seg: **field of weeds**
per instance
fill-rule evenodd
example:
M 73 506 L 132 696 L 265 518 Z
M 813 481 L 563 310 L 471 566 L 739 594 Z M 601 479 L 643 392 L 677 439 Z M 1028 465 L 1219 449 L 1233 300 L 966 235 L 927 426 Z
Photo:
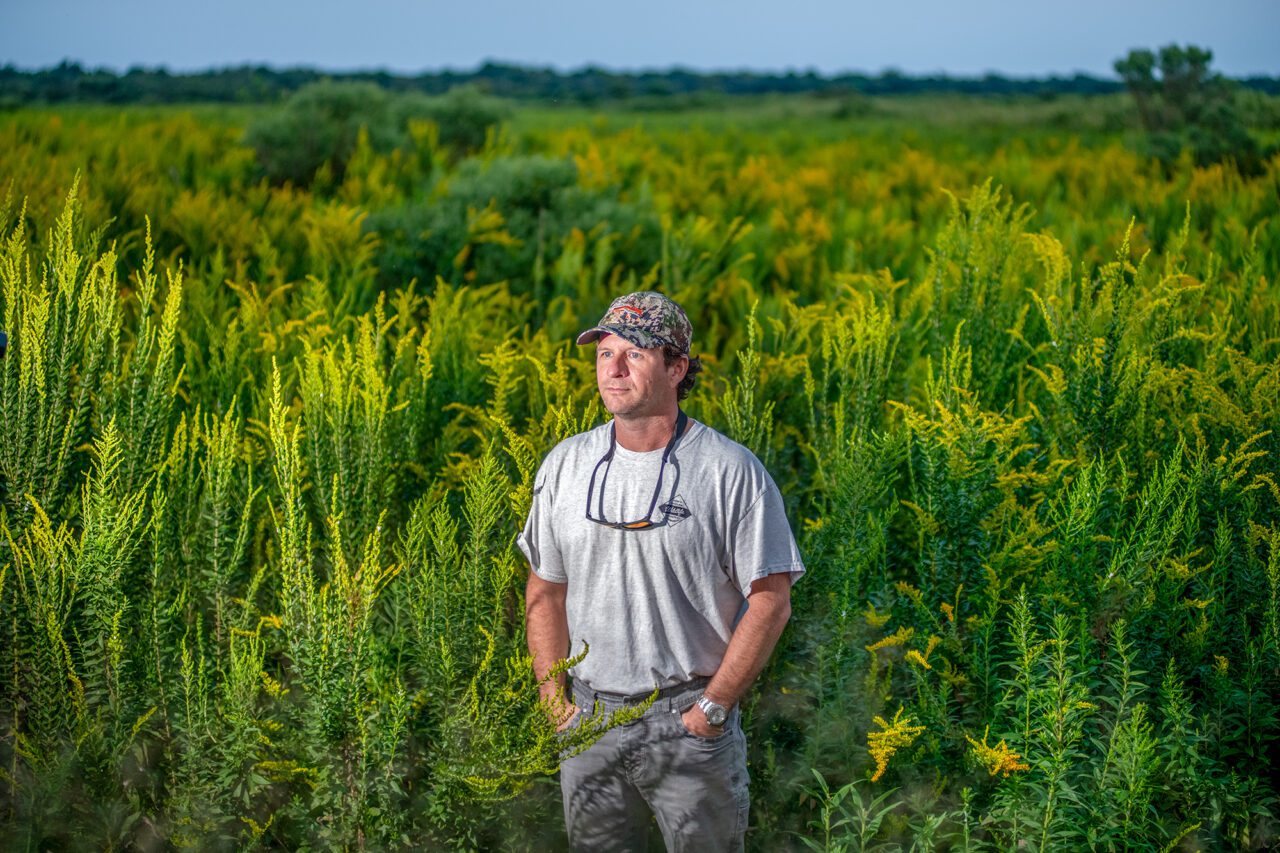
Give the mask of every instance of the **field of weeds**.
M 795 590 L 793 622 L 744 709 L 752 772 L 753 849 L 1218 849 L 1276 844 L 1280 606 L 1280 159 L 1248 179 L 1229 166 L 1161 168 L 1134 153 L 1102 104 L 983 106 L 948 109 L 772 103 L 764 111 L 606 114 L 521 109 L 474 139 L 448 133 L 447 118 L 409 118 L 393 138 L 366 126 L 301 180 L 271 179 L 271 138 L 259 109 L 21 109 L 0 116 L 0 328 L 8 332 L 0 388 L 0 839 L 17 848 L 554 848 L 564 843 L 554 769 L 566 745 L 543 719 L 522 633 L 524 565 L 514 546 L 539 458 L 561 438 L 602 421 L 590 357 L 571 342 L 621 292 L 656 287 L 686 306 L 707 369 L 686 410 L 754 450 L 780 484 L 809 572 Z

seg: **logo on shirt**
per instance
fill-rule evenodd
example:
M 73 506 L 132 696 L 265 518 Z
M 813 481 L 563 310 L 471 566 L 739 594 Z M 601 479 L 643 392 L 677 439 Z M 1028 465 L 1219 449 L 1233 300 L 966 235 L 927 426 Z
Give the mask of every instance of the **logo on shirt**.
M 685 503 L 682 497 L 677 495 L 669 502 L 660 506 L 658 509 L 664 513 L 664 518 L 666 523 L 673 526 L 690 517 L 692 513 Z

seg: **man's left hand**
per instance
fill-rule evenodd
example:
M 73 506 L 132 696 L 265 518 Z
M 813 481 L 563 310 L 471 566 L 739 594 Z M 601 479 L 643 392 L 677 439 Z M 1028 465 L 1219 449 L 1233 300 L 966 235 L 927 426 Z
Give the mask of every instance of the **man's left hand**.
M 682 713 L 682 722 L 686 730 L 690 733 L 700 737 L 711 739 L 719 737 L 724 731 L 724 726 L 713 726 L 708 722 L 704 711 L 695 704 Z

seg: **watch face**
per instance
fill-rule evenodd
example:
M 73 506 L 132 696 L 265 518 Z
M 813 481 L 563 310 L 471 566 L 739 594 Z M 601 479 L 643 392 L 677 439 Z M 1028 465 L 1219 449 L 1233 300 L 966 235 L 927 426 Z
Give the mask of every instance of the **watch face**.
M 709 724 L 713 726 L 721 726 L 725 723 L 728 713 L 727 709 L 704 696 L 698 700 L 697 706 L 702 709 Z

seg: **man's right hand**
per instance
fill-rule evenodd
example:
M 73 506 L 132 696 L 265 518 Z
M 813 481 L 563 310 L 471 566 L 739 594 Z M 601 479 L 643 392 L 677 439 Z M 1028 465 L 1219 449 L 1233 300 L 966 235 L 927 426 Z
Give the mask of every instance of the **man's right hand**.
M 582 711 L 576 704 L 565 698 L 562 686 L 552 682 L 542 686 L 540 698 L 545 705 L 548 719 L 556 728 L 556 732 L 564 731 Z
M 570 712 L 556 727 L 556 733 L 564 732 L 583 711 L 575 705 L 571 705 Z

